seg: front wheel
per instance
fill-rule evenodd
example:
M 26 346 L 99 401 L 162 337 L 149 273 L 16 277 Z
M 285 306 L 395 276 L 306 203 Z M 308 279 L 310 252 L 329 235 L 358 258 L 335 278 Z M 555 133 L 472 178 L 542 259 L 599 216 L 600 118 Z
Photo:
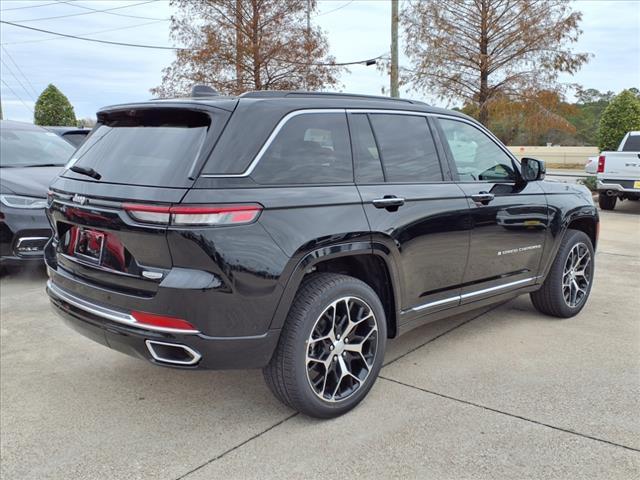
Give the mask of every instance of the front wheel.
M 594 250 L 590 239 L 584 232 L 570 229 L 566 233 L 552 266 L 541 288 L 530 295 L 534 307 L 539 311 L 548 315 L 564 318 L 572 317 L 579 313 L 585 305 L 591 290 L 594 273 Z
M 377 377 L 383 361 L 387 333 L 384 309 L 376 293 L 364 282 L 349 276 L 329 273 L 312 274 L 302 285 L 295 298 L 282 331 L 278 346 L 270 362 L 263 370 L 266 383 L 277 398 L 294 409 L 313 417 L 330 418 L 339 416 L 354 408 L 368 393 Z

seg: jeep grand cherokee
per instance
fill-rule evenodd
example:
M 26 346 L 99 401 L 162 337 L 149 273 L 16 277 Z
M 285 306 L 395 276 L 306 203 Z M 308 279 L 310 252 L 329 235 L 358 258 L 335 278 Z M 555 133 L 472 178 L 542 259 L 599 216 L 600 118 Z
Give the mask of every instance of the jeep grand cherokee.
M 311 416 L 326 418 L 343 414 L 359 403 L 371 388 L 383 363 L 386 341 L 420 325 L 529 292 L 537 310 L 556 317 L 573 317 L 585 306 L 592 284 L 599 216 L 585 187 L 544 181 L 544 164 L 534 159 L 517 160 L 487 129 L 467 116 L 414 101 L 350 95 L 291 92 L 254 92 L 235 97 L 209 96 L 114 106 L 99 111 L 97 127 L 51 187 L 47 210 L 55 235 L 44 251 L 49 275 L 48 292 L 57 312 L 77 331 L 111 348 L 161 365 L 193 369 L 262 368 L 269 388 L 280 401 Z

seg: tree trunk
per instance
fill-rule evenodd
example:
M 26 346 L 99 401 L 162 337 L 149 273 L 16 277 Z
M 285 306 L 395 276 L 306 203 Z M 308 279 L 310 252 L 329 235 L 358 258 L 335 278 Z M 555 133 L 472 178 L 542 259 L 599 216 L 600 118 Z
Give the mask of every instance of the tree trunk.
M 260 49 L 260 38 L 258 26 L 259 26 L 260 14 L 259 8 L 256 0 L 253 0 L 252 21 L 251 29 L 252 37 L 252 46 L 253 68 L 253 81 L 255 90 L 262 90 L 261 74 L 260 71 L 261 67 L 259 51 Z
M 479 114 L 478 120 L 484 125 L 487 126 L 489 119 L 488 102 L 489 98 L 488 77 L 488 22 L 488 0 L 482 0 L 480 13 L 481 17 L 481 26 L 479 47 L 480 49 L 480 86 L 478 94 Z
M 242 74 L 242 59 L 243 55 L 242 34 L 240 27 L 242 21 L 241 4 L 242 0 L 236 0 L 235 11 L 235 18 L 236 26 L 235 30 L 236 36 L 235 68 L 236 72 L 236 94 L 241 94 L 243 89 Z

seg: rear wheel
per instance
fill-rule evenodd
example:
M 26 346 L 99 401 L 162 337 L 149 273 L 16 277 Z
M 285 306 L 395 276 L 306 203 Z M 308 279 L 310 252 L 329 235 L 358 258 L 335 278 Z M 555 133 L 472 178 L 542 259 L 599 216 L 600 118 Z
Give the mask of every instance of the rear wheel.
M 601 209 L 606 210 L 612 210 L 614 209 L 616 204 L 617 198 L 616 196 L 609 196 L 605 193 L 600 193 L 599 196 L 598 202 Z
M 266 383 L 277 398 L 294 409 L 313 417 L 328 418 L 339 416 L 354 408 L 368 393 L 376 379 L 382 364 L 386 341 L 386 320 L 383 307 L 378 297 L 372 289 L 362 281 L 349 276 L 327 273 L 311 275 L 303 284 L 296 296 L 283 329 L 278 346 L 270 363 L 263 371 Z
M 550 271 L 541 288 L 530 295 L 533 304 L 537 310 L 548 315 L 564 318 L 575 316 L 585 305 L 591 290 L 594 272 L 594 250 L 590 239 L 584 232 L 576 230 L 568 230 L 562 242 Z

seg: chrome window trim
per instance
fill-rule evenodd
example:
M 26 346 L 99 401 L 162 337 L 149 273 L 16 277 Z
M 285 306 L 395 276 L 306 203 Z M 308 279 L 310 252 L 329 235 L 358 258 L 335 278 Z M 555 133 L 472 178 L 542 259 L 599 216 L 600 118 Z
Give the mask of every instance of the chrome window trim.
M 95 304 L 64 291 L 49 280 L 47 283 L 47 288 L 50 293 L 62 300 L 79 309 L 99 317 L 119 323 L 146 330 L 150 330 L 168 333 L 195 334 L 201 333 L 197 330 L 186 330 L 162 327 L 144 324 L 140 324 L 134 317 L 129 314 Z
M 510 158 L 518 164 L 517 158 L 507 149 L 501 143 L 492 133 L 483 126 L 464 118 L 444 113 L 425 112 L 399 109 L 335 108 L 320 109 L 316 108 L 314 109 L 303 109 L 290 112 L 281 119 L 244 172 L 235 174 L 201 174 L 200 178 L 238 178 L 249 177 L 255 169 L 263 155 L 264 155 L 286 123 L 291 119 L 304 114 L 349 113 L 354 114 L 361 113 L 407 115 L 440 118 L 445 118 L 466 123 L 476 128 L 486 135 Z
M 278 123 L 252 161 L 244 172 L 237 174 L 203 174 L 199 177 L 206 178 L 237 178 L 248 177 L 256 167 L 262 157 L 271 145 L 281 130 L 289 120 L 298 116 L 306 114 L 315 114 L 340 113 L 345 114 L 345 108 L 338 109 L 332 108 L 334 109 L 305 109 L 292 111 L 283 117 Z
M 530 277 L 527 278 L 487 288 L 467 293 L 427 303 L 410 308 L 409 311 L 418 312 L 433 307 L 467 299 L 476 296 L 512 287 L 537 280 L 538 277 Z

